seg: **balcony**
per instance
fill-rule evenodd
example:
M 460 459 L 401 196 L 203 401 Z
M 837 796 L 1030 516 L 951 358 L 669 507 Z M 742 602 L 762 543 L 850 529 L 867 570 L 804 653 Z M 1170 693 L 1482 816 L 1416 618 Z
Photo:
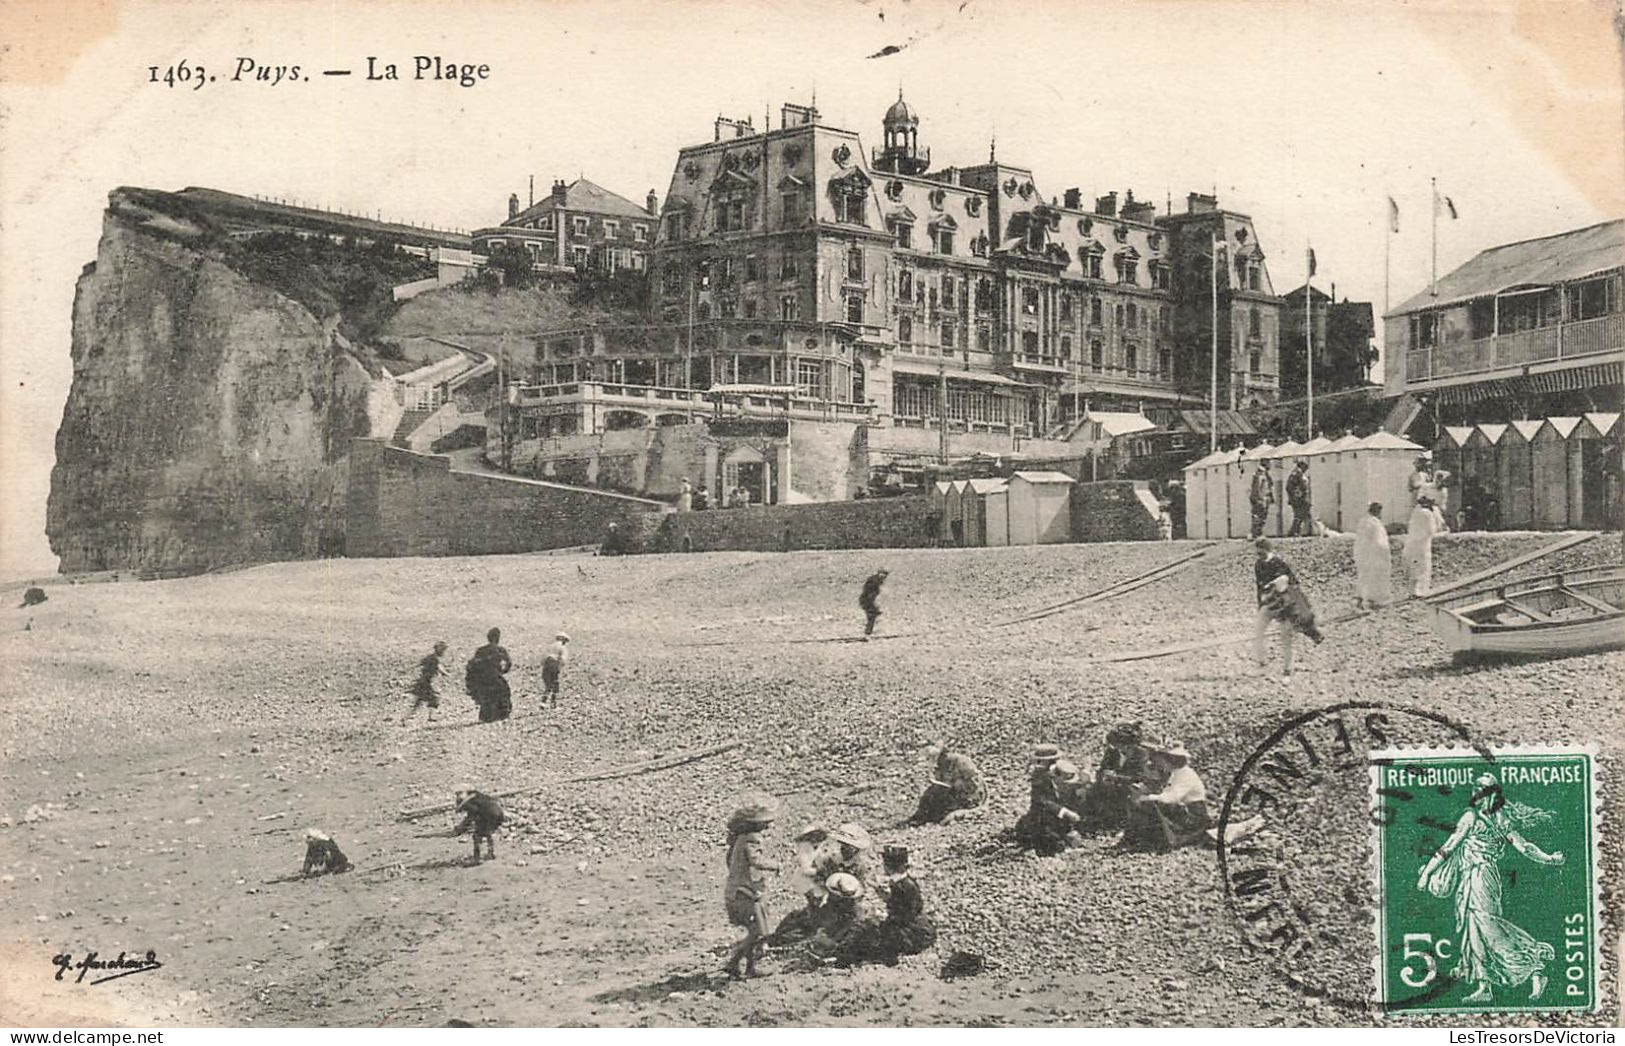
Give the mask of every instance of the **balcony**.
M 714 396 L 709 390 L 602 382 L 573 382 L 547 385 L 522 386 L 517 390 L 515 404 L 519 409 L 558 414 L 563 407 L 572 412 L 596 407 L 636 411 L 653 418 L 676 413 L 714 417 L 734 416 L 836 420 L 865 424 L 874 422 L 874 404 L 843 403 L 800 392 L 794 394 L 742 392 Z
M 1473 375 L 1483 375 L 1524 366 L 1618 351 L 1625 342 L 1625 314 L 1613 314 L 1590 319 L 1512 333 L 1412 350 L 1406 353 L 1406 382 L 1412 384 Z

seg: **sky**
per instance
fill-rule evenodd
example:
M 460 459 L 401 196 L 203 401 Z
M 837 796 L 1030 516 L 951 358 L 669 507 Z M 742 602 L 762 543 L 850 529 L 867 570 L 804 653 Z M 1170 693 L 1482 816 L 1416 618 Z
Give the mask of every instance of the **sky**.
M 54 570 L 43 532 L 55 436 L 71 379 L 70 316 L 76 277 L 95 254 L 107 192 L 122 184 L 174 190 L 195 184 L 465 230 L 501 221 L 509 194 L 583 175 L 640 203 L 649 188 L 664 194 L 679 146 L 709 140 L 716 115 L 777 119 L 780 103 L 816 100 L 824 121 L 878 143 L 880 118 L 901 89 L 921 119 L 920 138 L 938 165 L 980 163 L 995 135 L 1000 160 L 1031 167 L 1045 195 L 1081 186 L 1086 200 L 1113 190 L 1180 209 L 1188 191 L 1216 192 L 1223 207 L 1251 214 L 1278 294 L 1303 283 L 1307 247 L 1317 252 L 1317 286 L 1383 307 L 1386 250 L 1391 252 L 1387 296 L 1394 305 L 1428 285 L 1431 176 L 1460 214 L 1438 224 L 1438 269 L 1443 274 L 1483 248 L 1625 215 L 1625 128 L 1619 39 L 1606 1 L 1574 0 L 1391 2 L 912 0 L 674 2 L 466 0 L 462 2 L 0 0 L 0 523 L 0 579 Z M 414 55 L 490 67 L 475 87 L 411 78 Z M 266 67 L 300 65 L 301 79 L 275 84 L 230 81 L 242 58 Z M 181 59 L 218 77 L 198 89 L 147 82 Z M 398 64 L 402 81 L 366 82 L 366 57 Z M 1389 196 L 1400 208 L 1400 233 L 1386 234 Z M 324 68 L 356 69 L 347 79 L 315 75 Z

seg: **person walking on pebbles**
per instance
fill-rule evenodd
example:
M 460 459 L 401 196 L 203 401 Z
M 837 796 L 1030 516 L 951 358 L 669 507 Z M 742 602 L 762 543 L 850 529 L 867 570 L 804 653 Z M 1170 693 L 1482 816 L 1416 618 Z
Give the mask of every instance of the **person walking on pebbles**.
M 1383 509 L 1381 502 L 1371 502 L 1367 513 L 1356 526 L 1354 544 L 1354 559 L 1356 571 L 1356 589 L 1354 602 L 1357 610 L 1375 611 L 1391 600 L 1392 557 L 1389 536 L 1381 517 Z
M 434 645 L 432 652 L 419 662 L 419 675 L 409 691 L 414 697 L 414 703 L 403 718 L 402 725 L 410 720 L 420 706 L 427 705 L 429 710 L 427 716 L 429 722 L 433 722 L 439 705 L 440 694 L 436 686 L 437 681 L 446 674 L 441 660 L 447 650 L 447 643 L 438 640 Z
M 1269 538 L 1256 539 L 1255 583 L 1257 603 L 1252 653 L 1258 665 L 1266 665 L 1265 642 L 1267 630 L 1272 623 L 1278 624 L 1283 663 L 1283 677 L 1290 676 L 1292 669 L 1294 632 L 1302 631 L 1318 644 L 1323 638 L 1317 628 L 1313 611 L 1290 566 L 1275 552 Z
M 725 968 L 730 979 L 741 979 L 740 962 L 745 962 L 744 976 L 756 976 L 756 962 L 760 955 L 767 932 L 768 914 L 765 902 L 766 882 L 764 872 L 780 870 L 780 865 L 764 857 L 764 834 L 778 818 L 778 801 L 767 795 L 753 795 L 745 798 L 727 820 L 727 877 L 725 885 L 725 910 L 731 924 L 745 929 L 746 935 L 731 951 Z
M 889 575 L 889 570 L 881 569 L 866 579 L 862 588 L 859 601 L 860 608 L 864 611 L 866 618 L 864 635 L 866 639 L 872 634 L 876 623 L 882 612 L 878 606 L 878 599 L 881 589 Z
M 1251 514 L 1251 536 L 1256 539 L 1262 536 L 1267 523 L 1270 509 L 1274 502 L 1274 483 L 1269 471 L 1269 461 L 1259 461 L 1249 487 L 1249 499 Z
M 483 723 L 504 720 L 511 714 L 512 707 L 510 686 L 504 676 L 512 669 L 512 661 L 506 649 L 500 644 L 501 630 L 494 627 L 487 632 L 488 642 L 475 651 L 466 668 L 466 684 L 468 691 L 479 706 L 479 721 Z
M 542 668 L 542 676 L 544 688 L 543 698 L 551 705 L 557 705 L 561 673 L 568 659 L 568 645 L 570 641 L 569 635 L 561 631 L 556 634 L 552 645 L 543 661 Z
M 1413 596 L 1426 596 L 1431 590 L 1432 556 L 1433 539 L 1440 529 L 1438 517 L 1431 497 L 1425 494 L 1419 496 L 1408 519 L 1404 553 L 1411 580 Z
M 481 862 L 481 842 L 484 841 L 490 859 L 495 859 L 494 834 L 504 824 L 505 813 L 501 804 L 497 799 L 464 785 L 454 791 L 454 811 L 462 813 L 465 817 L 453 830 L 453 836 L 473 832 L 473 865 Z

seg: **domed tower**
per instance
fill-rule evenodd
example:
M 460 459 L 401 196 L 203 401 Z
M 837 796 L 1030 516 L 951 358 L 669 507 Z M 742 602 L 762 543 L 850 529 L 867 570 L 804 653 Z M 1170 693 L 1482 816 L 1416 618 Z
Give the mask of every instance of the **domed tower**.
M 931 166 L 929 149 L 921 151 L 918 146 L 918 117 L 905 102 L 900 88 L 897 101 L 888 109 L 883 120 L 883 148 L 872 151 L 872 167 L 879 171 L 912 175 L 921 175 Z

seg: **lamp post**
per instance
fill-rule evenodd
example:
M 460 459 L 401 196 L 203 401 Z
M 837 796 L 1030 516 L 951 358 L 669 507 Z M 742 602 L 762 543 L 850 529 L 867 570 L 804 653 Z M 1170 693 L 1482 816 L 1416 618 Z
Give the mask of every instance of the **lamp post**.
M 1217 418 L 1218 372 L 1218 275 L 1220 260 L 1220 252 L 1225 248 L 1223 243 L 1217 236 L 1212 238 L 1210 274 L 1211 278 L 1210 375 L 1210 453 L 1218 450 Z

